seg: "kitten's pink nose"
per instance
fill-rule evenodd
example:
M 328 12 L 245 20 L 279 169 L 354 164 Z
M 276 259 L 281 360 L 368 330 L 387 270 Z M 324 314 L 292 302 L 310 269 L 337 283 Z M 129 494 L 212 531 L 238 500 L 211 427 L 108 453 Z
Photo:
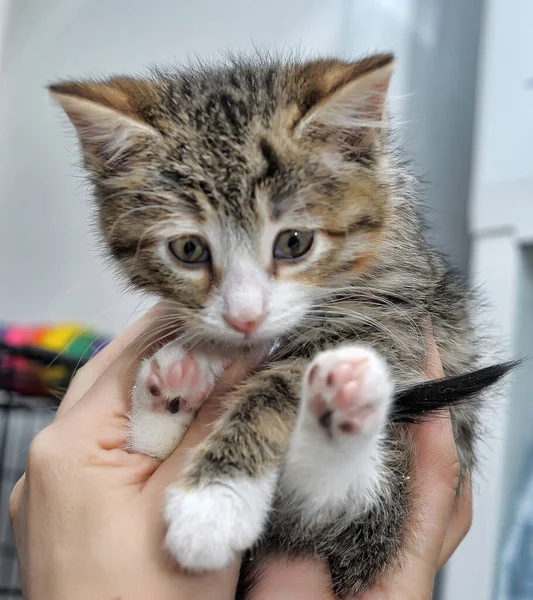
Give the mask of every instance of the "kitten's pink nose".
M 266 315 L 264 313 L 256 315 L 252 318 L 248 315 L 244 314 L 238 315 L 224 314 L 225 321 L 235 330 L 241 333 L 247 334 L 253 332 L 264 320 Z

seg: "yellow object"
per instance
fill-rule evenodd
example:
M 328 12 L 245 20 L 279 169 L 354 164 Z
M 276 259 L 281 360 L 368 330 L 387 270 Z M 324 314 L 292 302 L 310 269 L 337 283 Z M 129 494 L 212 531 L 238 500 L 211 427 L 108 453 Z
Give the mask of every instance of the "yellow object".
M 86 328 L 78 324 L 72 323 L 65 323 L 51 328 L 43 334 L 40 342 L 43 349 L 49 350 L 55 352 L 61 352 L 78 336 L 87 331 Z

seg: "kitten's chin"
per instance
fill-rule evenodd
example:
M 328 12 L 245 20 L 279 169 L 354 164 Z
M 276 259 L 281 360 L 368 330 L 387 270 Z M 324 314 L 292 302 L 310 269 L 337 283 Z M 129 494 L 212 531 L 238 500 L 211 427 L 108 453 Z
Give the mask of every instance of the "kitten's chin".
M 257 352 L 268 353 L 275 344 L 279 336 L 273 335 L 265 335 L 260 333 L 243 335 L 237 332 L 221 332 L 205 331 L 205 340 L 214 345 L 222 348 L 232 354 L 253 353 Z
M 249 351 L 259 349 L 270 349 L 275 343 L 277 337 L 249 336 L 230 336 L 222 335 L 220 336 L 211 336 L 211 341 L 217 345 L 220 345 L 225 347 L 234 349 L 236 351 Z

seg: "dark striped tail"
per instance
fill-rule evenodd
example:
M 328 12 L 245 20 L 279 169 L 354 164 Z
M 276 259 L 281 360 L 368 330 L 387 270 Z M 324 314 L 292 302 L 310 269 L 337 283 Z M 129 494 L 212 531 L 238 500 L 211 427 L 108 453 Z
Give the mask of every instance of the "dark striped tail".
M 414 423 L 422 421 L 433 413 L 455 406 L 467 403 L 479 401 L 480 397 L 476 397 L 480 392 L 495 384 L 522 362 L 517 360 L 486 367 L 469 373 L 444 378 L 419 384 L 397 393 L 394 400 L 390 419 L 395 422 Z

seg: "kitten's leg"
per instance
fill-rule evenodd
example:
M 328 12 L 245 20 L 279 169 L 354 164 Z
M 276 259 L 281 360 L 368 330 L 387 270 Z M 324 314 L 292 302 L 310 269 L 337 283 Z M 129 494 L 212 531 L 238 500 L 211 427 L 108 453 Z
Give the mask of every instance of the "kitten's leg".
M 208 357 L 197 351 L 188 351 L 178 342 L 170 342 L 142 363 L 132 395 L 132 406 L 130 414 L 130 425 L 127 446 L 133 451 L 147 454 L 159 459 L 164 459 L 175 449 L 191 422 L 197 409 L 213 389 L 216 380 L 223 372 L 223 363 Z
M 185 473 L 175 485 L 169 488 L 165 513 L 168 530 L 166 540 L 167 547 L 183 567 L 193 570 L 221 569 L 232 563 L 240 552 L 252 546 L 260 537 L 267 519 L 276 485 L 278 467 L 285 452 L 296 415 L 303 364 L 299 367 L 293 364 L 289 365 L 279 364 L 255 375 L 237 389 L 231 407 L 217 424 L 213 432 L 195 452 Z
M 281 477 L 279 497 L 272 529 L 274 543 L 291 552 L 301 549 L 317 557 L 327 559 L 331 572 L 333 593 L 339 598 L 356 597 L 379 579 L 387 568 L 398 561 L 405 533 L 404 527 L 409 509 L 408 475 L 411 464 L 410 447 L 402 427 L 387 425 L 387 416 L 393 397 L 392 379 L 384 360 L 372 349 L 354 345 L 319 353 L 306 371 L 303 382 L 302 404 Z
M 393 396 L 393 383 L 384 360 L 374 350 L 361 346 L 351 345 L 319 353 L 309 366 L 304 377 L 302 389 L 302 400 L 297 423 L 283 471 L 282 484 L 291 494 L 299 497 L 302 508 L 310 520 L 320 520 L 321 513 L 330 514 L 332 510 L 341 509 L 348 500 L 353 509 L 365 510 L 378 490 L 383 472 L 382 466 L 383 452 L 380 444 L 384 434 L 389 409 Z
M 321 556 L 327 557 L 331 574 L 332 590 L 336 599 L 355 598 L 380 581 L 389 569 L 402 569 L 403 551 L 414 541 L 409 537 L 410 531 L 406 526 L 411 512 L 411 490 L 409 486 L 409 474 L 412 464 L 412 458 L 410 441 L 404 428 L 393 428 L 392 435 L 385 444 L 384 453 L 384 473 L 379 492 L 366 511 L 351 522 L 334 522 L 329 524 L 328 533 L 334 537 L 323 536 L 318 544 Z

